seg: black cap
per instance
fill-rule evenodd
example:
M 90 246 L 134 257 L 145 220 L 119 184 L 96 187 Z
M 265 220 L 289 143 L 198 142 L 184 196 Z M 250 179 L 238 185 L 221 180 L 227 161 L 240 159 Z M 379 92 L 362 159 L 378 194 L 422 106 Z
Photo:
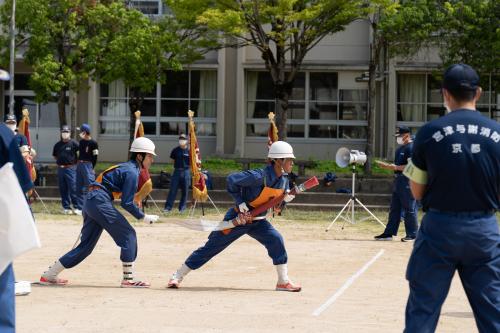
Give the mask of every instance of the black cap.
M 70 130 L 70 127 L 67 125 L 63 125 L 61 128 L 61 132 L 68 132 L 69 134 Z
M 179 139 L 180 140 L 187 140 L 187 136 L 184 134 L 180 134 Z
M 6 114 L 5 118 L 5 122 L 8 123 L 17 122 L 16 116 L 13 114 Z
M 453 64 L 447 68 L 444 74 L 442 85 L 442 89 L 443 88 L 453 93 L 459 93 L 465 91 L 475 91 L 479 86 L 479 77 L 477 73 L 471 66 L 464 64 Z
M 409 133 L 411 132 L 409 128 L 406 126 L 400 126 L 396 128 L 396 130 L 395 137 L 400 136 L 404 134 Z

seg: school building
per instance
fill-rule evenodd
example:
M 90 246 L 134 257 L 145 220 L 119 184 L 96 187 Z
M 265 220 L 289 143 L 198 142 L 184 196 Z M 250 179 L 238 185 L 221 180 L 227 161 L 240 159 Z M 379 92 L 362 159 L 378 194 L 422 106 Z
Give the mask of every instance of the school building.
M 195 119 L 202 156 L 243 157 L 259 158 L 265 156 L 269 122 L 267 116 L 275 107 L 272 84 L 259 53 L 254 47 L 227 49 L 207 54 L 204 60 L 185 66 L 183 71 L 168 73 L 166 84 L 157 84 L 156 90 L 146 96 L 141 111 L 146 135 L 156 143 L 160 163 L 169 161 L 170 150 L 177 145 L 178 134 L 187 131 L 187 110 L 195 110 Z M 298 159 L 334 159 L 338 147 L 365 150 L 367 131 L 368 86 L 366 74 L 370 57 L 371 32 L 369 23 L 359 20 L 352 23 L 343 31 L 327 37 L 309 52 L 295 83 L 288 116 L 288 141 L 294 146 Z M 386 67 L 377 77 L 377 88 L 375 134 L 375 151 L 378 156 L 392 158 L 396 143 L 393 135 L 398 124 L 411 127 L 414 133 L 426 122 L 444 114 L 439 82 L 433 74 L 441 62 L 435 51 L 423 51 L 411 59 L 389 59 Z M 89 89 L 76 92 L 69 92 L 67 110 L 69 120 L 71 96 L 76 93 L 76 124 L 89 123 L 92 127 L 93 135 L 100 145 L 100 161 L 123 161 L 127 156 L 129 123 L 128 88 L 118 81 L 108 85 L 89 81 Z M 52 161 L 52 147 L 59 138 L 57 103 L 42 104 L 35 102 L 33 91 L 28 86 L 30 68 L 24 64 L 21 52 L 17 56 L 15 67 L 15 109 L 18 116 L 23 105 L 30 109 L 33 145 L 38 152 L 37 162 Z M 500 121 L 500 87 L 494 86 L 492 77 L 482 73 L 483 95 L 477 108 L 487 116 Z M 159 0 L 145 2 L 143 11 L 152 15 L 161 15 L 163 9 Z M 8 113 L 9 85 L 7 81 L 1 90 L 0 114 Z

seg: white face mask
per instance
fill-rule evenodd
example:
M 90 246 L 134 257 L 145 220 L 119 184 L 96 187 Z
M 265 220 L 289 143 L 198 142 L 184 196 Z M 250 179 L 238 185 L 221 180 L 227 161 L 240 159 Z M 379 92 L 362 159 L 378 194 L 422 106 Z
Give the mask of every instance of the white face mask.
M 187 140 L 179 140 L 179 145 L 182 146 L 188 145 L 187 144 Z
M 79 134 L 80 138 L 83 139 L 86 137 L 86 134 L 83 132 Z
M 443 102 L 443 106 L 446 110 L 446 113 L 450 113 L 451 111 L 451 110 L 445 101 Z
M 16 124 L 9 124 L 11 123 L 5 125 L 14 132 L 15 132 L 16 128 Z
M 397 144 L 400 145 L 404 145 L 404 142 L 403 137 L 397 137 Z
M 66 140 L 70 138 L 70 133 L 64 132 L 65 133 L 61 133 L 61 136 L 63 140 Z

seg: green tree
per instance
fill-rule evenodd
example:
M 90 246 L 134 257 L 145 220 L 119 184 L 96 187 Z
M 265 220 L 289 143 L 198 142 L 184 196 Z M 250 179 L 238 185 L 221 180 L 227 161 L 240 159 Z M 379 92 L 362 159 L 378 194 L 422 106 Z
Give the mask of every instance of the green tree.
M 258 49 L 274 84 L 274 92 L 276 100 L 276 122 L 278 127 L 280 139 L 286 139 L 287 110 L 294 81 L 308 52 L 322 40 L 327 35 L 343 30 L 350 22 L 365 15 L 368 9 L 361 0 L 277 0 L 273 1 L 255 0 L 166 0 L 169 7 L 182 28 L 194 34 L 198 34 L 208 40 L 216 41 L 217 47 L 232 47 L 253 46 Z
M 67 124 L 65 109 L 67 91 L 72 90 L 79 90 L 89 77 L 88 67 L 86 61 L 86 54 L 88 50 L 88 34 L 85 25 L 87 11 L 94 5 L 94 1 L 88 0 L 23 0 L 16 3 L 16 24 L 18 32 L 16 38 L 16 45 L 24 50 L 24 58 L 26 63 L 32 67 L 33 71 L 29 85 L 35 92 L 37 102 L 57 101 L 59 114 L 60 125 Z M 6 1 L 1 10 L 1 19 L 4 26 L 10 19 L 12 1 Z M 2 43 L 2 53 L 5 54 L 9 44 Z M 72 105 L 72 113 L 74 113 L 75 105 L 73 100 Z M 2 36 L 2 41 L 6 41 L 6 37 Z
M 169 27 L 162 27 L 160 23 L 154 21 L 138 11 L 124 6 L 119 1 L 108 5 L 97 4 L 89 18 L 89 24 L 92 37 L 89 42 L 90 48 L 95 51 L 89 55 L 89 63 L 94 70 L 91 76 L 94 80 L 104 83 L 110 83 L 116 80 L 122 80 L 129 90 L 130 128 L 130 138 L 133 139 L 133 132 L 135 120 L 134 112 L 141 109 L 144 94 L 154 90 L 158 81 L 163 83 L 166 79 L 166 71 L 170 69 L 181 69 L 181 62 L 177 59 L 185 53 L 177 40 L 175 32 Z
M 442 25 L 443 29 L 439 29 L 439 38 L 437 40 L 440 50 L 440 54 L 444 64 L 447 65 L 454 63 L 461 62 L 469 64 L 479 72 L 485 74 L 499 74 L 500 70 L 500 2 L 497 0 L 468 0 L 466 1 L 447 1 L 442 4 L 441 9 L 443 14 Z
M 435 41 L 435 34 L 443 16 L 435 10 L 437 3 L 431 0 L 403 1 L 391 0 L 375 0 L 369 2 L 371 12 L 367 19 L 370 24 L 371 31 L 370 54 L 368 77 L 369 103 L 366 153 L 369 161 L 365 165 L 365 173 L 371 173 L 375 133 L 376 101 L 378 87 L 377 83 L 382 81 L 386 71 L 389 58 L 397 56 L 408 57 L 413 55 L 423 47 L 430 47 Z

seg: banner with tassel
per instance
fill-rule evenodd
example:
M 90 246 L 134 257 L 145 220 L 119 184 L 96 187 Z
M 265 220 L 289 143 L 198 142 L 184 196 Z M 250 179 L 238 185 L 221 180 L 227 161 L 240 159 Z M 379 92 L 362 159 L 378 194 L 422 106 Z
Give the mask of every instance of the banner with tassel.
M 27 108 L 22 108 L 22 118 L 18 125 L 18 133 L 24 135 L 27 140 L 27 146 L 20 147 L 21 152 L 24 158 L 26 166 L 31 177 L 32 182 L 35 182 L 37 175 L 36 170 L 34 164 L 34 159 L 36 155 L 35 151 L 32 146 L 29 127 L 30 123 L 29 112 Z
M 153 191 L 153 186 L 150 174 L 147 169 L 141 169 L 140 171 L 138 184 L 137 191 L 134 197 L 134 200 L 139 207 L 141 207 L 143 202 L 149 195 Z M 143 137 L 144 135 L 144 129 L 141 119 L 140 121 L 141 112 L 137 110 L 134 114 L 135 118 L 134 138 Z
M 278 130 L 274 120 L 275 118 L 275 114 L 272 112 L 271 111 L 268 115 L 269 121 L 270 121 L 270 125 L 268 131 L 268 150 L 272 144 L 277 141 L 278 141 Z
M 205 182 L 205 178 L 201 171 L 201 156 L 196 136 L 195 129 L 194 121 L 193 119 L 194 115 L 194 111 L 188 110 L 189 123 L 188 127 L 190 142 L 190 152 L 189 150 L 190 158 L 190 165 L 192 177 L 192 192 L 194 201 L 205 202 L 208 198 L 208 191 Z

